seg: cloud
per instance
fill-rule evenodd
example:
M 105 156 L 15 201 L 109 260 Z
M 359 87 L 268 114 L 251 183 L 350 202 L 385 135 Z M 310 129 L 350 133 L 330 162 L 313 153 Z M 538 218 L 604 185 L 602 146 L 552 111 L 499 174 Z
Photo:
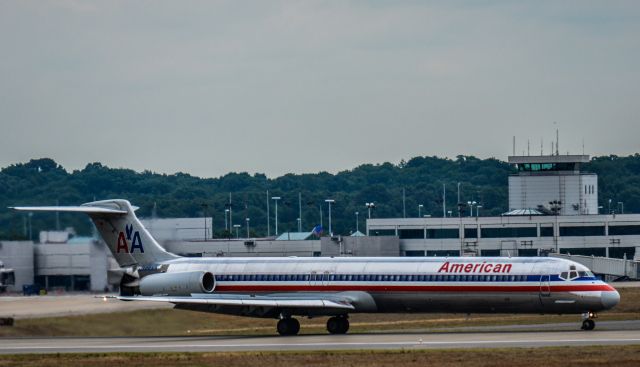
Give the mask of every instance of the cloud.
M 639 7 L 633 2 L 571 4 L 563 2 L 532 4 L 496 1 L 469 3 L 391 2 L 206 2 L 93 2 L 68 0 L 34 3 L 15 1 L 0 4 L 0 125 L 6 133 L 0 135 L 0 166 L 39 156 L 51 156 L 67 167 L 78 168 L 94 160 L 110 165 L 167 172 L 184 171 L 203 176 L 215 176 L 231 171 L 265 172 L 272 176 L 288 172 L 338 171 L 365 162 L 395 161 L 417 155 L 454 156 L 461 153 L 504 158 L 511 151 L 511 136 L 538 142 L 543 136 L 548 142 L 559 125 L 564 147 L 577 153 L 584 137 L 588 152 L 625 154 L 637 151 L 638 115 L 633 96 L 638 96 Z

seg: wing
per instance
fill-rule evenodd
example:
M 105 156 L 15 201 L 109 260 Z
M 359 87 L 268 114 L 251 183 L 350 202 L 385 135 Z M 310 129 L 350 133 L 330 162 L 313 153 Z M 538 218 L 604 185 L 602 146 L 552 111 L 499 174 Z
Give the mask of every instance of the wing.
M 283 294 L 261 295 L 233 294 L 193 294 L 190 296 L 116 296 L 117 299 L 125 301 L 142 301 L 165 302 L 176 304 L 198 304 L 228 306 L 252 306 L 280 308 L 324 308 L 354 310 L 355 308 L 348 297 L 342 297 L 338 294 Z

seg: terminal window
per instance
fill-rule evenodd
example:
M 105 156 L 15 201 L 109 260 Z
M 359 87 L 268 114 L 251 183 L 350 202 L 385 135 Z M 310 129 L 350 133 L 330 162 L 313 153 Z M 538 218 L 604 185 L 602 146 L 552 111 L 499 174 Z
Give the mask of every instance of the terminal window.
M 501 227 L 497 228 L 481 228 L 481 238 L 494 238 L 517 237 L 537 237 L 537 231 L 536 227 Z
M 547 227 L 541 227 L 540 230 L 540 236 L 543 237 L 553 237 L 554 235 L 554 228 L 551 226 Z
M 371 236 L 395 236 L 396 234 L 395 229 L 378 229 L 376 230 L 371 230 L 370 233 Z
M 455 238 L 459 238 L 459 230 L 456 228 L 430 228 L 432 229 L 427 229 L 427 238 L 432 239 L 442 239 Z
M 560 251 L 561 254 L 567 254 L 576 255 L 591 256 L 606 257 L 606 248 L 591 248 L 585 247 L 587 248 L 561 248 Z
M 573 226 L 571 227 L 560 227 L 559 232 L 560 236 L 570 237 L 572 236 L 576 237 L 577 236 L 604 236 L 605 234 L 604 226 Z
M 610 225 L 609 228 L 609 235 L 640 235 L 640 226 L 638 225 L 626 225 L 616 226 Z
M 553 171 L 572 171 L 575 167 L 575 163 L 525 163 L 521 164 L 518 164 L 518 171 L 523 172 Z
M 426 256 L 437 257 L 455 257 L 460 256 L 460 251 L 458 250 L 427 250 L 427 252 Z
M 635 247 L 609 247 L 609 257 L 622 259 L 626 256 L 627 259 L 633 259 L 635 255 Z
M 400 230 L 399 231 L 399 238 L 402 239 L 423 239 L 425 235 L 424 234 L 424 230 L 422 229 L 402 229 Z
M 478 237 L 478 233 L 477 228 L 473 227 L 475 228 L 465 228 L 464 233 L 464 237 L 467 238 L 476 238 Z

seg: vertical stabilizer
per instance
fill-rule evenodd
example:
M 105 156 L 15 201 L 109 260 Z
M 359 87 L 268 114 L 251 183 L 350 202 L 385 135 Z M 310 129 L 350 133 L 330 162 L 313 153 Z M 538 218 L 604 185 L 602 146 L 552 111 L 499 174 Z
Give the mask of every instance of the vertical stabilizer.
M 110 200 L 97 201 L 75 206 L 31 207 L 14 207 L 14 210 L 35 212 L 40 211 L 69 212 L 80 212 L 89 215 L 109 249 L 120 266 L 125 267 L 135 265 L 144 266 L 176 258 L 177 256 L 166 251 L 159 245 L 137 218 L 134 212 L 137 208 L 133 207 L 127 200 L 114 199 Z

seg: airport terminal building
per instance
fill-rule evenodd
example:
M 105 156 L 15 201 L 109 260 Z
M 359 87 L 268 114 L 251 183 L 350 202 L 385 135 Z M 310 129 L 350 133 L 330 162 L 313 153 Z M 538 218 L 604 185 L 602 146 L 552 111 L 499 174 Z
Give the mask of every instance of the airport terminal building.
M 546 156 L 509 156 L 508 162 L 514 165 L 518 172 L 509 177 L 509 211 L 500 216 L 485 217 L 469 216 L 461 210 L 458 216 L 442 218 L 402 218 L 372 219 L 367 221 L 367 231 L 370 236 L 395 236 L 399 237 L 402 256 L 536 256 L 554 252 L 559 253 L 631 259 L 640 255 L 640 214 L 622 214 L 608 208 L 606 214 L 599 214 L 597 174 L 581 172 L 581 165 L 589 161 L 589 157 L 584 155 L 551 155 Z

